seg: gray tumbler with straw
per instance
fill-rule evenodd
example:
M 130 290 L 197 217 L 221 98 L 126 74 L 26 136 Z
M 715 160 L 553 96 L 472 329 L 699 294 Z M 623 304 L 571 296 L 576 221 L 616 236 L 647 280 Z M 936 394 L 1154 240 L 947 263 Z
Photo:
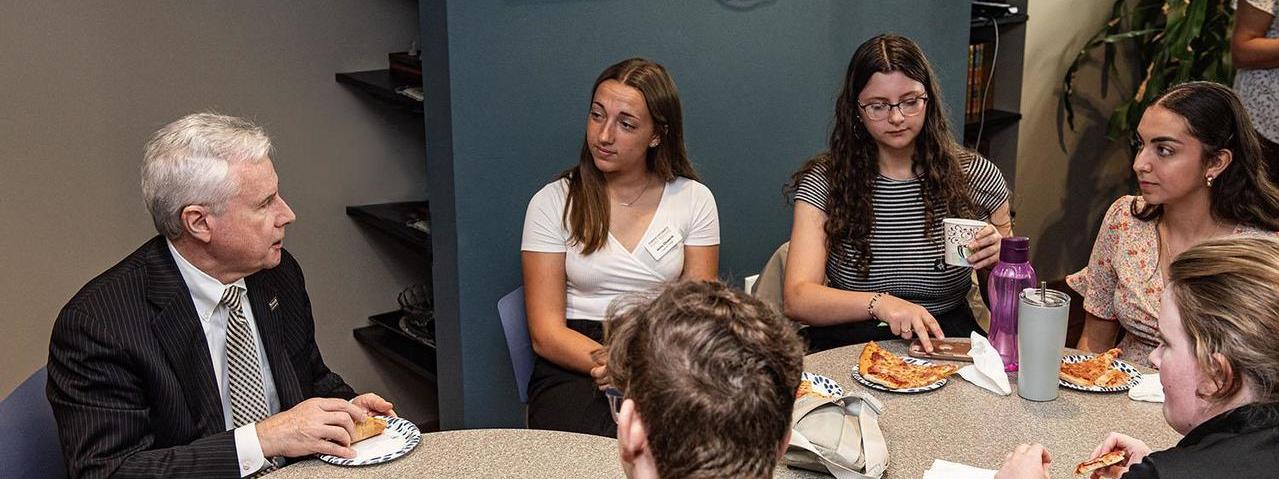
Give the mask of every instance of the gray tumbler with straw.
M 1047 289 L 1045 281 L 1037 288 L 1026 288 L 1020 293 L 1018 311 L 1018 333 L 1017 340 L 1019 360 L 1019 370 L 1017 380 L 1018 394 L 1025 399 L 1036 401 L 1050 401 L 1057 398 L 1061 353 L 1066 337 L 1070 297 L 1059 291 Z

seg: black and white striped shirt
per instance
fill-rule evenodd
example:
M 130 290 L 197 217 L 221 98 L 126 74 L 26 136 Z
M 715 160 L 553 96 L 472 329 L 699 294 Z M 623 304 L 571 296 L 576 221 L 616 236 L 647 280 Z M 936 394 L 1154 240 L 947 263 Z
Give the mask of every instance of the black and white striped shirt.
M 839 262 L 829 255 L 826 267 L 827 280 L 832 287 L 848 291 L 885 292 L 923 306 L 935 315 L 949 311 L 963 302 L 970 285 L 970 268 L 945 265 L 943 231 L 940 222 L 946 216 L 944 204 L 934 204 L 936 223 L 929 238 L 924 235 L 925 216 L 921 179 L 896 180 L 878 174 L 872 191 L 873 221 L 869 240 L 872 257 L 868 276 L 864 278 L 855 270 L 852 261 Z M 978 209 L 978 220 L 988 221 L 991 214 L 1008 200 L 1009 192 L 1002 176 L 995 164 L 976 156 L 963 167 L 969 181 L 972 198 Z M 829 194 L 825 166 L 818 166 L 801 180 L 794 199 L 804 201 L 824 211 Z M 857 254 L 846 240 L 845 246 L 854 259 Z

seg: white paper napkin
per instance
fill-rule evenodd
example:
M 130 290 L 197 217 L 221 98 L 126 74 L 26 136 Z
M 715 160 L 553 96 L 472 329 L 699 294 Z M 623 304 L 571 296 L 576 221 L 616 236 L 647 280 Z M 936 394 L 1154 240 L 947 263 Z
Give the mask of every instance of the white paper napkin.
M 993 479 L 997 471 L 993 470 L 978 468 L 964 464 L 935 459 L 930 469 L 924 472 L 922 479 Z
M 1153 374 L 1143 374 L 1138 384 L 1130 389 L 1128 394 L 1131 399 L 1135 400 L 1160 403 L 1164 402 L 1164 395 L 1159 374 L 1155 373 Z
M 961 368 L 958 372 L 961 377 L 978 386 L 1001 395 L 1011 395 L 1011 386 L 1001 357 L 985 337 L 973 332 L 971 336 L 971 347 L 970 354 L 973 359 L 973 365 Z

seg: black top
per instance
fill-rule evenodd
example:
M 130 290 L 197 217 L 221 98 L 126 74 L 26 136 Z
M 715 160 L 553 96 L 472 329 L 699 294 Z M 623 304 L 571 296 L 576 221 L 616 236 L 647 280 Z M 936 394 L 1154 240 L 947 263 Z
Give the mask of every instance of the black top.
M 1219 415 L 1201 424 L 1184 437 L 1175 447 L 1147 455 L 1142 462 L 1132 466 L 1122 479 L 1165 479 L 1188 478 L 1271 479 L 1279 477 L 1279 403 L 1245 405 Z

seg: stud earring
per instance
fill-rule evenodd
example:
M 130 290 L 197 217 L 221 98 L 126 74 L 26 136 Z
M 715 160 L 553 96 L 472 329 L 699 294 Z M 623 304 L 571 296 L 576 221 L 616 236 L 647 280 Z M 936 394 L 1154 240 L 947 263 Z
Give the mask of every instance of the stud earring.
M 1214 177 L 1210 175 L 1206 177 L 1206 184 L 1208 188 L 1211 188 L 1213 184 Z

